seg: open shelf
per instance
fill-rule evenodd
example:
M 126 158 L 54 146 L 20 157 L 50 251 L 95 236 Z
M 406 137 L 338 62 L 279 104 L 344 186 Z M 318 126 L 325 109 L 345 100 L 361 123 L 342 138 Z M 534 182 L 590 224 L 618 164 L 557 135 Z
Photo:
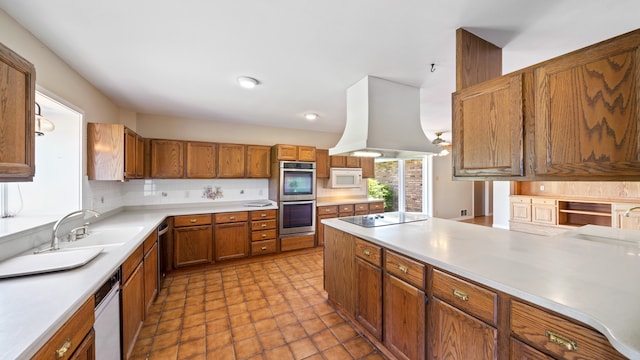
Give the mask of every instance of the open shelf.
M 578 201 L 558 201 L 558 225 L 577 226 L 581 226 L 591 224 L 605 226 L 612 226 L 612 210 L 611 203 L 588 202 Z

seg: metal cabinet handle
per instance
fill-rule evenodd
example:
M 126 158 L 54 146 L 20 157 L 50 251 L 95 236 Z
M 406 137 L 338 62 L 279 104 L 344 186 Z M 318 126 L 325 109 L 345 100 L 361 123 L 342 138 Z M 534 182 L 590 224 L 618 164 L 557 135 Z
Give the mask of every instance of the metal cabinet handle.
M 231 220 L 235 220 L 235 216 L 230 216 L 229 219 Z
M 266 238 L 268 236 L 265 234 L 261 234 L 262 239 L 263 238 Z
M 262 246 L 261 249 L 261 250 L 266 251 L 267 249 L 267 247 L 266 246 Z
M 463 301 L 468 301 L 469 299 L 469 298 L 468 294 L 460 290 L 456 289 L 452 289 L 452 294 L 457 298 Z
M 408 267 L 400 264 L 398 264 L 398 269 L 405 274 L 407 274 L 409 270 Z
M 265 223 L 261 224 L 262 229 L 263 228 L 267 226 L 267 224 L 263 224 Z
M 368 249 L 364 249 L 363 252 L 364 255 L 366 256 L 370 256 L 370 251 Z
M 546 330 L 545 334 L 549 341 L 563 347 L 568 351 L 576 351 L 578 347 L 576 342 L 566 337 L 552 331 Z
M 197 221 L 198 220 L 194 218 L 189 220 L 191 224 L 192 223 L 196 223 Z
M 64 357 L 65 353 L 71 348 L 72 344 L 71 340 L 68 337 L 60 348 L 59 348 L 55 351 L 57 360 L 63 357 Z
M 266 213 L 262 213 L 261 216 L 261 217 L 265 217 L 268 215 Z

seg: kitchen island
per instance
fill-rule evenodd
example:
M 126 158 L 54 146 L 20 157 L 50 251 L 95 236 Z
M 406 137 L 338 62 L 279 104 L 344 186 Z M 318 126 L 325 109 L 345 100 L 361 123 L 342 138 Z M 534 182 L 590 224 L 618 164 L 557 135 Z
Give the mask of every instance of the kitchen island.
M 514 347 L 526 340 L 527 336 L 519 336 L 518 319 L 530 309 L 588 330 L 596 335 L 603 334 L 604 345 L 594 348 L 607 347 L 606 339 L 620 353 L 631 359 L 640 359 L 640 282 L 636 279 L 640 271 L 640 249 L 638 245 L 593 241 L 567 236 L 544 237 L 434 218 L 424 221 L 367 228 L 336 219 L 322 220 L 325 226 L 325 286 L 332 301 L 352 319 L 366 319 L 372 307 L 368 299 L 357 298 L 362 291 L 357 277 L 373 273 L 365 267 L 355 267 L 363 253 L 378 255 L 373 249 L 381 249 L 377 263 L 369 261 L 380 275 L 364 279 L 380 279 L 385 284 L 373 289 L 383 306 L 398 300 L 381 294 L 389 290 L 389 279 L 411 274 L 414 270 L 410 265 L 423 266 L 425 270 L 417 270 L 418 280 L 402 282 L 422 293 L 427 303 L 422 327 L 426 335 L 425 350 L 432 358 L 441 348 L 429 342 L 438 334 L 437 326 L 442 318 L 442 309 L 448 294 L 439 292 L 442 287 L 437 282 L 442 279 L 474 289 L 489 301 L 488 316 L 470 310 L 471 320 L 491 330 L 486 338 L 494 342 L 495 348 L 489 352 L 499 359 L 514 353 Z M 534 338 L 552 345 L 532 345 L 541 358 L 551 354 L 561 359 L 568 352 L 587 349 L 591 344 L 559 336 L 551 329 Z M 449 288 L 462 303 L 473 305 L 474 295 Z M 389 269 L 392 257 L 406 259 L 407 264 L 400 263 Z M 397 345 L 383 336 L 376 337 L 388 347 Z M 385 313 L 384 331 L 392 328 Z M 452 307 L 452 312 L 463 313 Z M 341 288 L 341 283 L 350 284 Z M 554 346 L 559 348 L 557 356 Z M 346 248 L 339 248 L 350 242 Z

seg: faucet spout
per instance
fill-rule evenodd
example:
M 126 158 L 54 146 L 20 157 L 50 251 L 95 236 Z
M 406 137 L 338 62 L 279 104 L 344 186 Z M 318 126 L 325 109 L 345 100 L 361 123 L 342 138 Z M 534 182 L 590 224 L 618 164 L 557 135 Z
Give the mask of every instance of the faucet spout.
M 51 250 L 59 250 L 59 239 L 57 235 L 58 229 L 63 222 L 68 219 L 75 216 L 83 214 L 91 214 L 98 218 L 101 214 L 98 212 L 93 210 L 87 209 L 82 209 L 75 211 L 68 214 L 59 219 L 54 225 L 53 227 L 51 239 Z
M 633 207 L 627 210 L 624 214 L 625 217 L 630 217 L 630 213 L 635 210 L 640 210 L 640 206 L 636 206 L 638 207 Z

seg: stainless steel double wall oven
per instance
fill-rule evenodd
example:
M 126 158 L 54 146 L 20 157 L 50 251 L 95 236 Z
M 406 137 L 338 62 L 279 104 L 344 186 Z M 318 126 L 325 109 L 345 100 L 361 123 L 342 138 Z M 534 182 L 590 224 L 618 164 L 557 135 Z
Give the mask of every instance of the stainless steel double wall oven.
M 280 235 L 294 235 L 311 234 L 315 233 L 316 191 L 316 166 L 315 162 L 280 161 L 279 164 L 277 184 L 278 188 L 276 193 L 279 209 L 279 231 Z

